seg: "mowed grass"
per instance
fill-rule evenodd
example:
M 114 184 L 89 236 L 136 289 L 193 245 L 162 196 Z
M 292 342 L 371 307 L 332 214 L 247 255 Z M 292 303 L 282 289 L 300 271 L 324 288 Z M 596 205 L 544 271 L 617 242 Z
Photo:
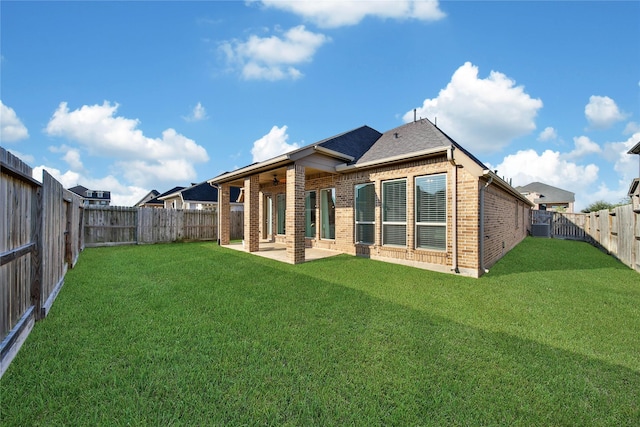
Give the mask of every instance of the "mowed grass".
M 437 273 L 344 255 L 293 266 L 203 243 L 86 249 L 76 267 L 67 274 L 66 282 L 49 316 L 39 323 L 0 382 L 0 425 L 76 425 L 582 425 L 640 426 L 640 275 L 585 243 L 527 238 L 479 280 Z

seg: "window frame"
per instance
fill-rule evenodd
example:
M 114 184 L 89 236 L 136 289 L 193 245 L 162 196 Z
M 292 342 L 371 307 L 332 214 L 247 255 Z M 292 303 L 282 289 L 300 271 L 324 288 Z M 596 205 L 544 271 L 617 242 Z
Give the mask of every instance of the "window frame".
M 416 250 L 424 250 L 440 252 L 446 252 L 448 243 L 447 240 L 448 226 L 447 221 L 448 207 L 447 196 L 448 186 L 446 173 L 435 173 L 437 174 L 432 174 L 417 176 L 414 179 L 415 192 L 414 203 L 414 243 Z M 419 201 L 418 180 L 426 178 L 433 178 L 435 177 L 442 177 L 444 182 L 444 221 L 427 221 L 423 222 L 419 221 L 418 208 Z M 419 231 L 420 227 L 444 227 L 444 247 L 440 248 L 433 245 L 429 247 L 424 246 L 420 246 L 418 240 L 420 236 Z
M 356 184 L 354 187 L 354 240 L 355 244 L 368 245 L 375 245 L 375 217 L 376 203 L 375 182 L 366 182 L 368 183 Z M 372 213 L 373 211 L 373 221 L 364 221 L 358 220 L 359 216 L 358 203 L 358 190 L 367 186 L 371 186 L 373 189 L 373 194 L 374 196 L 371 202 L 373 205 Z M 360 225 L 369 225 L 373 226 L 373 232 L 370 234 L 374 237 L 370 243 L 361 239 L 360 238 L 358 230 Z
M 397 178 L 395 179 L 386 180 L 381 182 L 382 203 L 381 226 L 381 240 L 382 246 L 405 248 L 407 247 L 407 222 L 408 214 L 407 216 L 408 207 L 407 200 L 408 196 L 407 191 L 407 178 Z M 386 191 L 385 186 L 392 183 L 404 181 L 405 189 L 405 196 L 404 200 L 405 204 L 404 217 L 404 222 L 396 221 L 385 221 L 386 205 L 385 201 L 386 199 Z M 385 240 L 385 228 L 388 226 L 401 226 L 404 225 L 404 244 L 400 245 L 401 244 L 387 243 Z
M 317 190 L 310 190 L 305 192 L 305 238 L 315 239 L 317 236 L 317 202 L 318 204 L 317 197 Z M 308 222 L 308 217 L 309 213 L 313 215 L 313 235 L 308 235 L 307 225 L 309 221 Z M 313 192 L 314 196 L 314 206 L 307 206 L 307 201 L 310 201 L 310 196 Z
M 330 240 L 335 241 L 336 216 L 335 215 L 336 191 L 335 187 L 331 187 L 327 188 L 323 188 L 319 190 L 320 198 L 320 222 L 321 226 L 319 235 L 321 240 Z M 324 237 L 324 227 L 325 215 L 323 207 L 323 194 L 327 191 L 331 191 L 333 204 L 333 237 Z M 329 227 L 331 226 L 330 215 L 329 217 Z
M 276 196 L 276 235 L 286 235 L 286 193 L 277 193 Z M 280 208 L 282 205 L 282 213 Z M 282 231 L 281 228 L 281 224 L 282 226 Z

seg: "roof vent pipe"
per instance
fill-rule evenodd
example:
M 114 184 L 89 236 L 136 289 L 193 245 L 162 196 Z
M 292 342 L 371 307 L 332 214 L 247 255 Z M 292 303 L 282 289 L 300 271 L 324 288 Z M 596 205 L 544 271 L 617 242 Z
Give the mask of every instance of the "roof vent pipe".
M 418 110 L 414 108 L 413 113 L 414 111 L 414 122 L 418 121 L 417 120 L 416 117 L 417 111 Z

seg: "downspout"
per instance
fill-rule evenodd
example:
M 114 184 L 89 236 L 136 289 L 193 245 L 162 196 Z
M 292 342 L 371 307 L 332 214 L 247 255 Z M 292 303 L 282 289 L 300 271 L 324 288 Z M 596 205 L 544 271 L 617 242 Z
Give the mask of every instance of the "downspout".
M 484 267 L 484 243 L 485 237 L 484 225 L 485 221 L 484 216 L 485 207 L 484 209 L 485 192 L 486 188 L 493 182 L 493 176 L 490 176 L 487 182 L 480 190 L 480 213 L 479 236 L 479 248 L 480 266 L 480 270 L 487 274 L 490 271 Z
M 452 271 L 459 274 L 458 261 L 458 248 L 457 211 L 457 171 L 458 167 L 455 161 L 453 154 L 454 147 L 452 146 L 447 149 L 447 158 L 453 167 L 453 177 L 452 200 Z

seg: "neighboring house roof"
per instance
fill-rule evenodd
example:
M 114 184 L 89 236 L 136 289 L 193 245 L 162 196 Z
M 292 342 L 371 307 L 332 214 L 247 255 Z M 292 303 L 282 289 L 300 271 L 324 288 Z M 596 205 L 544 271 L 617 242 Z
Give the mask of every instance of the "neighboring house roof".
M 628 154 L 640 154 L 640 141 L 628 151 Z
M 217 203 L 218 199 L 218 189 L 206 181 L 185 188 L 181 188 L 176 191 L 156 197 L 160 200 L 164 200 L 179 197 L 185 202 L 198 203 Z M 236 187 L 231 187 L 230 194 L 230 199 L 232 202 L 236 202 L 240 194 L 240 188 Z
M 523 186 L 516 187 L 516 189 L 522 193 L 536 193 L 540 194 L 540 197 L 534 200 L 534 203 L 566 203 L 575 201 L 575 193 L 568 191 L 539 182 L 534 182 Z
M 164 201 L 159 198 L 176 192 L 185 188 L 185 187 L 180 186 L 176 186 L 169 190 L 156 196 L 145 203 L 147 205 L 151 204 L 152 205 L 158 205 L 162 206 L 164 205 Z
M 160 194 L 157 190 L 153 189 L 142 198 L 136 203 L 135 202 L 134 206 L 141 206 L 145 204 L 147 202 L 158 196 Z
M 92 190 L 80 185 L 78 185 L 68 189 L 70 191 L 86 199 L 105 200 L 110 200 L 110 191 L 98 190 Z M 101 196 L 97 195 L 101 192 Z

